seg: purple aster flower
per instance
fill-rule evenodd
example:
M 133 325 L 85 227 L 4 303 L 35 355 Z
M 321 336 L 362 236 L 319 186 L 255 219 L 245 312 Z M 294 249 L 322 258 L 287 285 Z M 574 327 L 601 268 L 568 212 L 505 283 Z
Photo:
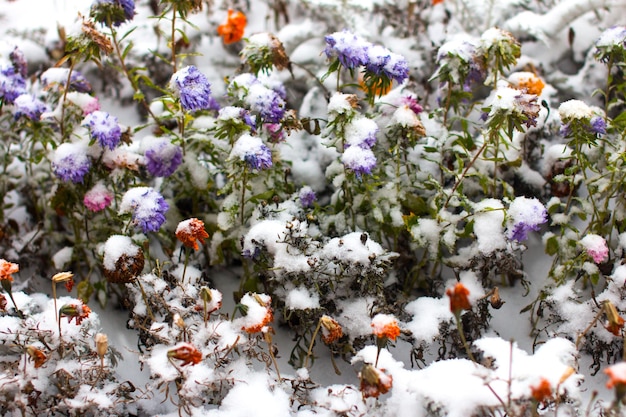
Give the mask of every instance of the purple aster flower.
M 9 58 L 13 66 L 17 72 L 24 78 L 26 78 L 28 74 L 28 68 L 26 60 L 24 55 L 22 51 L 16 46 L 13 51 L 9 54 Z
M 409 70 L 408 63 L 404 57 L 398 54 L 388 51 L 387 58 L 383 66 L 378 68 L 379 72 L 378 75 L 384 75 L 388 78 L 396 81 L 401 84 L 405 80 L 408 78 L 408 74 Z M 372 64 L 368 64 L 368 67 Z
M 41 115 L 45 112 L 49 110 L 47 104 L 32 95 L 28 94 L 22 94 L 15 99 L 14 102 L 15 109 L 14 116 L 16 119 L 22 116 L 24 116 L 33 120 L 40 120 Z
M 562 136 L 567 137 L 571 135 L 571 127 L 569 121 L 568 123 L 564 123 L 560 126 L 559 130 L 559 134 Z
M 134 18 L 135 12 L 135 5 L 134 0 L 96 0 L 91 7 L 91 15 L 94 19 L 96 21 L 106 25 L 112 24 L 114 26 L 119 26 L 126 21 L 130 21 Z
M 246 97 L 246 101 L 250 106 L 252 110 L 258 112 L 262 119 L 268 123 L 278 123 L 282 118 L 285 112 L 285 103 L 281 97 L 273 90 L 266 87 L 260 83 L 256 83 L 250 86 L 248 93 Z
M 242 250 L 242 256 L 247 259 L 256 259 L 260 256 L 261 250 L 258 246 L 255 246 L 253 250 L 247 249 L 246 248 L 243 252 Z
M 358 178 L 365 174 L 371 174 L 372 169 L 376 166 L 376 158 L 372 151 L 358 146 L 351 146 L 345 150 L 341 158 L 342 161 L 345 167 L 354 172 Z
M 211 108 L 210 85 L 206 76 L 199 71 L 195 66 L 188 66 L 179 70 L 172 76 L 170 84 L 171 88 L 179 94 L 182 107 L 184 111 L 192 112 Z
M 589 129 L 592 132 L 596 134 L 606 134 L 606 124 L 605 119 L 599 116 L 595 116 L 590 120 L 590 124 Z
M 102 148 L 107 147 L 112 150 L 120 143 L 122 133 L 117 118 L 103 111 L 97 110 L 86 116 L 82 124 L 89 127 L 90 135 L 92 139 L 97 141 Z
M 624 55 L 626 48 L 626 26 L 614 26 L 605 30 L 600 36 L 595 45 L 596 46 L 595 57 L 602 62 L 607 63 L 612 59 L 614 60 Z
M 53 86 L 59 86 L 60 88 L 64 88 L 67 82 L 69 72 L 68 68 L 53 67 L 45 71 L 41 76 L 41 80 L 44 87 L 49 88 Z M 84 93 L 91 92 L 91 85 L 80 72 L 73 70 L 70 77 L 69 91 L 74 91 Z
M 55 175 L 65 182 L 82 183 L 91 166 L 91 161 L 87 155 L 87 150 L 85 144 L 69 143 L 64 143 L 55 149 L 52 161 L 52 168 Z
M 310 207 L 316 200 L 316 195 L 312 188 L 308 186 L 303 186 L 300 191 L 298 197 L 300 200 L 301 204 L 303 208 Z
M 169 208 L 168 204 L 161 195 L 157 191 L 150 187 L 137 187 L 129 190 L 123 196 L 120 206 L 120 213 L 131 213 L 133 224 L 142 229 L 143 233 L 153 232 L 157 232 L 166 220 L 165 214 Z
M 12 104 L 17 97 L 26 93 L 26 82 L 23 76 L 19 72 L 18 73 L 12 65 L 1 69 L 0 72 L 0 97 L 4 103 Z
M 509 222 L 508 229 L 508 236 L 510 240 L 522 241 L 526 239 L 529 232 L 539 230 L 541 224 L 547 222 L 547 211 L 543 204 L 534 198 L 518 197 L 510 204 L 508 211 Z
M 182 162 L 182 150 L 180 146 L 172 144 L 166 139 L 162 140 L 154 140 L 150 147 L 145 151 L 146 167 L 149 173 L 155 177 L 167 177 L 173 174 Z
M 379 129 L 377 123 L 371 119 L 361 116 L 355 116 L 345 127 L 344 133 L 345 141 L 345 148 L 352 146 L 359 146 L 363 148 L 368 149 L 375 145 L 377 140 L 376 135 Z
M 239 159 L 246 162 L 253 169 L 260 170 L 272 167 L 272 155 L 271 151 L 262 141 L 259 137 L 247 134 L 243 134 L 235 143 L 230 158 L 233 159 Z
M 328 58 L 336 57 L 343 66 L 349 69 L 353 69 L 359 66 L 368 64 L 368 50 L 372 45 L 360 37 L 346 30 L 340 32 L 336 32 L 325 37 L 327 46 L 324 51 Z

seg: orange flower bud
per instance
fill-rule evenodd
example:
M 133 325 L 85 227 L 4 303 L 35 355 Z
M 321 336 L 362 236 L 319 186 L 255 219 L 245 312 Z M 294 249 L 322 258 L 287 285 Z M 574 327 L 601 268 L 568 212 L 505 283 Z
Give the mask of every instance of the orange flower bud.
M 192 248 L 195 250 L 199 250 L 198 241 L 204 244 L 204 239 L 208 238 L 209 236 L 204 227 L 204 222 L 196 218 L 191 218 L 181 222 L 178 225 L 175 233 L 177 238 L 182 242 L 184 246 Z
M 322 341 L 327 344 L 329 344 L 339 339 L 343 336 L 342 328 L 338 322 L 329 316 L 323 315 L 320 319 L 321 328 L 322 332 Z
M 26 351 L 30 358 L 33 360 L 35 368 L 39 368 L 46 362 L 47 358 L 47 357 L 44 352 L 37 348 L 37 347 L 31 345 L 27 347 Z
M 176 359 L 182 361 L 180 366 L 184 366 L 190 364 L 196 365 L 202 361 L 202 353 L 192 345 L 188 343 L 183 343 L 172 349 L 168 350 L 167 354 L 168 358 L 172 359 Z
M 98 333 L 95 337 L 96 347 L 96 351 L 100 359 L 103 359 L 108 349 L 108 339 L 107 335 L 102 333 Z
M 471 310 L 471 305 L 469 301 L 468 297 L 470 293 L 468 289 L 461 283 L 457 283 L 453 288 L 449 288 L 446 290 L 446 294 L 450 299 L 450 310 L 456 314 L 463 310 Z
M 59 309 L 59 317 L 68 317 L 68 324 L 74 317 L 76 320 L 76 324 L 79 325 L 81 324 L 83 320 L 87 318 L 91 312 L 90 308 L 84 304 L 77 304 L 67 304 L 63 306 Z
M 360 389 L 364 398 L 373 397 L 377 398 L 381 394 L 387 393 L 391 388 L 393 383 L 393 379 L 391 375 L 387 375 L 384 371 L 384 369 L 379 369 L 369 364 L 365 364 L 359 374 L 360 382 Z

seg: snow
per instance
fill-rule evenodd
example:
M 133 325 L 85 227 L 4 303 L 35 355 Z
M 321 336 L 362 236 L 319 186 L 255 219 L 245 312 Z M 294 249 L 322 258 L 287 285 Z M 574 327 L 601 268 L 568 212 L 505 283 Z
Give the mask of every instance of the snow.
M 114 271 L 117 269 L 116 264 L 119 259 L 123 256 L 130 258 L 135 257 L 139 252 L 139 248 L 129 237 L 121 235 L 115 235 L 108 238 L 103 247 L 103 264 L 106 269 L 110 271 Z
M 302 310 L 320 308 L 319 299 L 319 295 L 312 293 L 304 287 L 299 287 L 288 292 L 286 299 L 286 305 L 287 309 L 292 310 L 297 309 Z

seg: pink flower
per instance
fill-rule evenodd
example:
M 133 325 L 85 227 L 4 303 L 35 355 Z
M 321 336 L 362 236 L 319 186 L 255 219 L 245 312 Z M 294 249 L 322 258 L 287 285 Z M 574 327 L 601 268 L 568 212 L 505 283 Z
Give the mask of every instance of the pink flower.
M 606 260 L 608 256 L 608 247 L 605 239 L 598 235 L 594 234 L 589 234 L 579 241 L 589 256 L 593 259 L 596 264 L 599 264 Z
M 111 204 L 113 198 L 113 194 L 101 183 L 98 183 L 88 191 L 85 195 L 83 201 L 84 205 L 90 210 L 94 212 L 98 212 L 103 210 Z

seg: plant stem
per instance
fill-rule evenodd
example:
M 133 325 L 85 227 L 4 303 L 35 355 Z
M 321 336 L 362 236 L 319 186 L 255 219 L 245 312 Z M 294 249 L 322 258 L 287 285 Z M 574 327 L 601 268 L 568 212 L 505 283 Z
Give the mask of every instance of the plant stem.
M 317 325 L 313 333 L 310 344 L 309 345 L 307 353 L 303 367 L 307 369 L 308 365 L 309 358 L 312 354 L 312 350 L 315 342 L 315 339 L 321 327 L 322 322 L 319 320 Z
M 454 315 L 457 327 L 461 341 L 470 360 L 474 362 L 477 362 L 471 351 L 464 334 L 464 331 L 461 316 L 461 312 L 459 311 L 454 313 Z

